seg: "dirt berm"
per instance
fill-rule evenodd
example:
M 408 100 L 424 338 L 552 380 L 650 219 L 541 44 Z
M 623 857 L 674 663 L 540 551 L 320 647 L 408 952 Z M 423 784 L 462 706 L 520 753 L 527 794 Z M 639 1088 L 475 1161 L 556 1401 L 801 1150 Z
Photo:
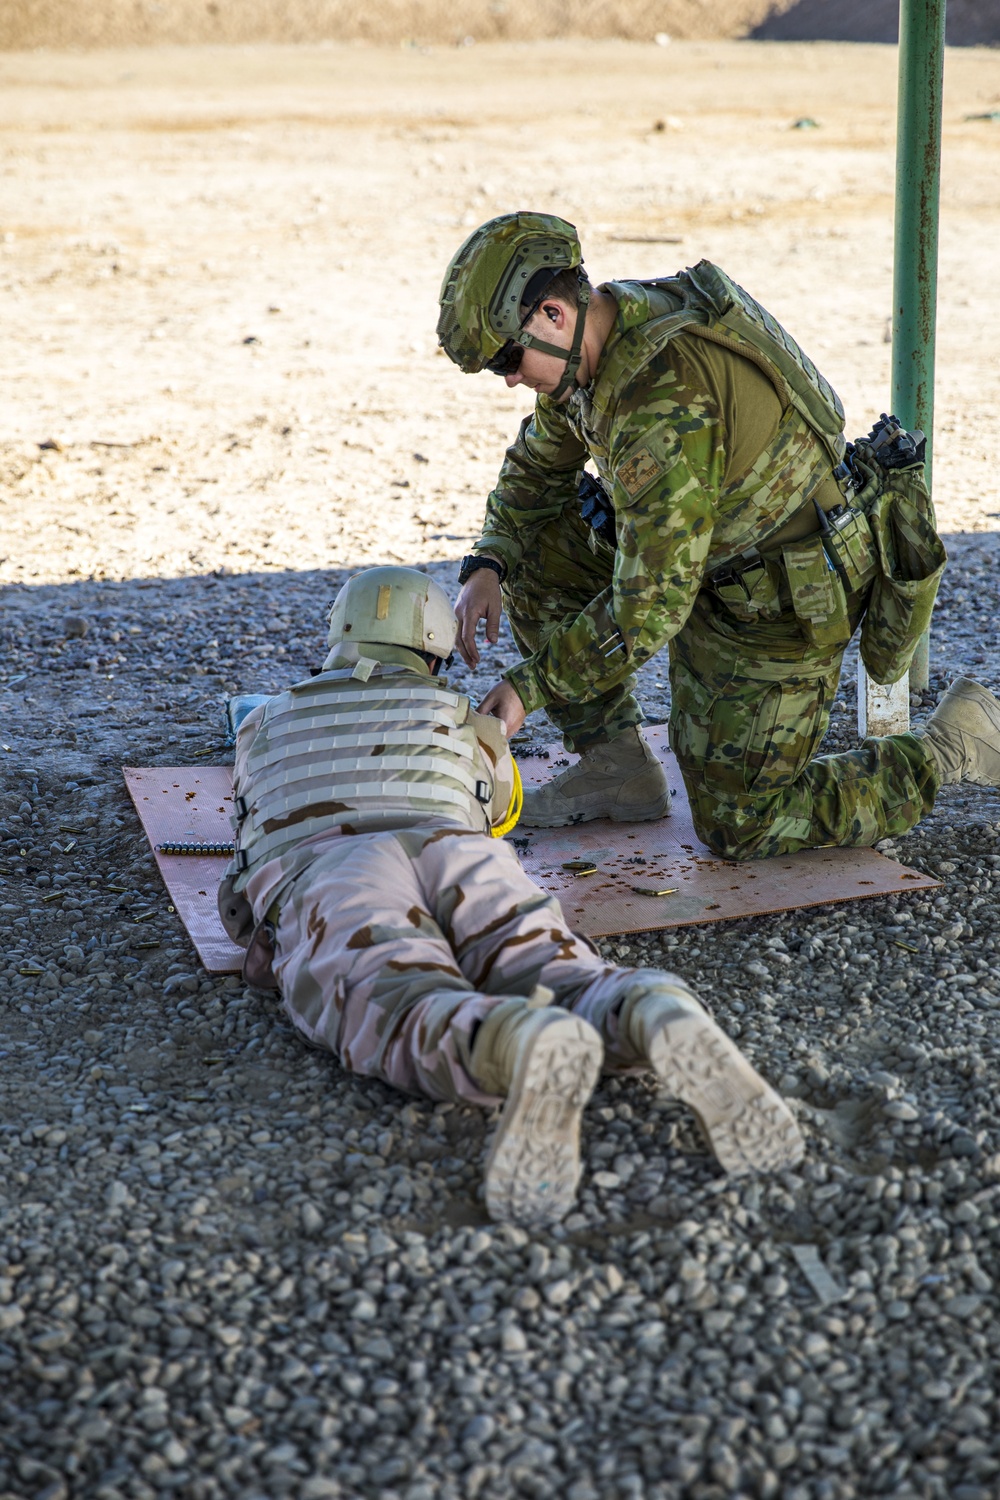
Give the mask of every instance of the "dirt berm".
M 682 40 L 751 36 L 763 39 L 895 41 L 899 0 L 676 0 L 464 0 L 460 8 L 441 0 L 376 0 L 370 5 L 352 0 L 87 0 L 6 0 L 0 10 L 0 50 L 198 43 L 365 41 L 376 44 L 461 44 L 468 41 L 523 40 L 569 36 L 650 40 L 659 35 Z M 950 0 L 947 40 L 958 46 L 1000 42 L 1000 0 Z

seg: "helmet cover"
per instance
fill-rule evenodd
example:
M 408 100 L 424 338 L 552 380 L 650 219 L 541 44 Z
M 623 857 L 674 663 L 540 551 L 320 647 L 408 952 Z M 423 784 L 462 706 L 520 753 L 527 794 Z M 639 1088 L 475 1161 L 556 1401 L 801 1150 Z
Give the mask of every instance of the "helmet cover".
M 530 336 L 521 336 L 521 309 L 526 288 L 538 271 L 550 270 L 553 276 L 563 270 L 581 266 L 582 254 L 575 226 L 554 215 L 520 212 L 499 216 L 482 225 L 468 237 L 451 261 L 442 284 L 437 332 L 441 347 L 465 373 L 478 373 L 511 339 L 530 345 Z
M 452 653 L 457 633 L 457 620 L 451 603 L 443 588 L 419 569 L 396 566 L 368 568 L 355 575 L 340 589 L 329 612 L 328 646 L 332 647 L 343 642 L 398 645 L 446 659 Z

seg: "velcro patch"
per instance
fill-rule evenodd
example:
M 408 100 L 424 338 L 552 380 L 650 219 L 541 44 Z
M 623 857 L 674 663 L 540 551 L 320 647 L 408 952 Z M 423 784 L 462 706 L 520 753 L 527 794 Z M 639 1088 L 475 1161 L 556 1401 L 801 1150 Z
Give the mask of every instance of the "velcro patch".
M 621 483 L 631 498 L 635 498 L 655 479 L 663 472 L 663 468 L 646 447 L 641 447 L 626 460 L 616 471 L 616 477 Z

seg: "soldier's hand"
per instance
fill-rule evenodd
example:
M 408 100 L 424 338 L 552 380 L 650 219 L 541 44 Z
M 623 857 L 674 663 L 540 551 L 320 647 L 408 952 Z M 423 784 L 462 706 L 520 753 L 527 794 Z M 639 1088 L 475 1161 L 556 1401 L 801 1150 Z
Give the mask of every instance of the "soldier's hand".
M 514 686 L 507 679 L 502 679 L 493 686 L 478 706 L 478 713 L 495 716 L 502 722 L 505 734 L 509 740 L 523 725 L 526 718 L 525 708 Z
M 479 663 L 479 653 L 476 641 L 477 628 L 481 620 L 486 620 L 486 637 L 493 646 L 498 640 L 502 606 L 500 579 L 492 568 L 478 568 L 462 588 L 455 607 L 459 630 L 456 644 L 465 662 L 474 669 Z

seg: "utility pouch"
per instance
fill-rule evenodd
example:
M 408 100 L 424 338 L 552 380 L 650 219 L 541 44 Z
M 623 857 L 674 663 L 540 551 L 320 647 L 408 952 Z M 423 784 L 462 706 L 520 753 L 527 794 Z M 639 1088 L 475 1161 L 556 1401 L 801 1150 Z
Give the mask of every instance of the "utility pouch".
M 928 627 L 947 555 L 933 522 L 930 496 L 925 483 L 922 463 L 909 468 L 896 468 L 885 471 L 882 490 L 868 514 L 877 554 L 879 569 L 862 629 L 859 652 L 868 672 L 878 684 L 892 684 L 908 671 L 917 645 Z
M 777 619 L 782 609 L 780 594 L 780 570 L 775 562 L 760 558 L 755 566 L 719 569 L 711 580 L 712 593 L 725 605 L 728 612 L 742 623 Z
M 826 552 L 835 567 L 848 594 L 858 594 L 865 590 L 879 572 L 878 557 L 868 517 L 860 510 L 846 510 L 841 514 L 833 514 L 828 519 L 828 529 L 822 534 Z
M 850 639 L 851 627 L 845 590 L 841 578 L 826 552 L 822 534 L 817 533 L 805 539 L 783 546 L 781 554 L 787 575 L 793 610 L 807 641 L 814 646 L 831 649 L 844 644 Z

